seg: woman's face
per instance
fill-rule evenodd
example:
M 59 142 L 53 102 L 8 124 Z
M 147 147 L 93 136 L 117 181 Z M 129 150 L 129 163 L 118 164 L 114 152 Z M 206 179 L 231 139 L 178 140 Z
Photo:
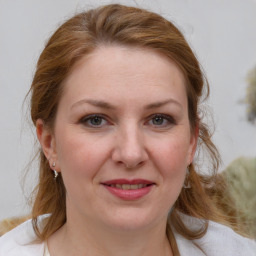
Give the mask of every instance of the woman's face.
M 196 145 L 196 136 L 191 131 L 188 116 L 188 107 L 184 76 L 175 63 L 153 50 L 118 46 L 102 46 L 97 49 L 77 63 L 63 85 L 64 91 L 57 112 L 54 132 L 51 136 L 51 143 L 49 143 L 48 158 L 55 161 L 57 170 L 61 171 L 67 193 L 67 218 L 107 226 L 113 229 L 139 229 L 165 223 L 169 211 L 178 197 L 184 182 L 186 168 L 192 161 Z

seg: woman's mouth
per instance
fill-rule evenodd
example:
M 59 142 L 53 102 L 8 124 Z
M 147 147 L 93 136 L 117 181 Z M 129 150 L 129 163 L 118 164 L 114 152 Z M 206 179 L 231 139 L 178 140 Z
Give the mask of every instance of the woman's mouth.
M 143 184 L 112 184 L 110 185 L 106 185 L 108 186 L 117 188 L 125 190 L 132 190 L 139 189 L 143 188 L 147 186 L 150 186 L 150 183 L 149 185 Z
M 143 180 L 139 179 L 133 180 L 120 179 L 118 180 L 112 180 L 101 183 L 109 192 L 117 197 L 122 199 L 125 200 L 137 200 L 147 195 L 151 190 L 154 185 L 156 185 L 155 183 L 147 180 Z

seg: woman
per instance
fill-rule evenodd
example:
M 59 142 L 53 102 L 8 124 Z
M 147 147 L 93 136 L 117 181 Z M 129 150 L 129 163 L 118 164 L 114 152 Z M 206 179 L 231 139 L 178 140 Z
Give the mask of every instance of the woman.
M 214 181 L 213 177 L 204 177 L 197 174 L 194 159 L 197 145 L 204 146 L 211 156 L 213 172 L 218 168 L 219 158 L 217 150 L 212 142 L 207 128 L 202 121 L 199 114 L 199 102 L 203 92 L 208 89 L 196 58 L 182 35 L 174 25 L 158 15 L 141 9 L 119 5 L 109 5 L 82 13 L 65 22 L 51 37 L 39 59 L 31 89 L 31 116 L 41 145 L 39 182 L 32 211 L 32 219 L 2 237 L 0 243 L 0 255 L 112 255 L 233 255 L 254 255 L 255 243 L 238 235 L 229 228 L 216 222 L 232 225 L 220 213 L 205 191 L 206 186 L 211 186 Z

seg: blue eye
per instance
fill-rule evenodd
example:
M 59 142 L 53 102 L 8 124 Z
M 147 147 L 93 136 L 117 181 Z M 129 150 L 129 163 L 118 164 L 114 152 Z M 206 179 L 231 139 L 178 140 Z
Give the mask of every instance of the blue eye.
M 172 125 L 176 124 L 175 123 L 175 121 L 172 116 L 167 115 L 163 114 L 156 114 L 150 117 L 152 118 L 149 120 L 149 124 L 150 124 L 156 127 L 158 126 L 160 127 L 164 127 Z
M 107 123 L 107 121 L 100 115 L 93 114 L 95 115 L 90 115 L 83 118 L 82 118 L 80 122 L 89 127 L 97 127 L 95 128 L 101 127 Z

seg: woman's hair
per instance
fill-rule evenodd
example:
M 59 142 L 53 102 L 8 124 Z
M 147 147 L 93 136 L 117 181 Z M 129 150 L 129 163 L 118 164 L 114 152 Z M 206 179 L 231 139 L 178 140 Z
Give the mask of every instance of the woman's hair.
M 211 139 L 211 135 L 207 126 L 203 123 L 199 106 L 202 96 L 208 97 L 208 84 L 203 74 L 197 59 L 180 31 L 169 21 L 157 14 L 142 9 L 115 4 L 104 6 L 81 13 L 73 17 L 60 26 L 47 43 L 39 58 L 30 91 L 31 95 L 31 117 L 34 125 L 38 119 L 42 119 L 45 125 L 50 129 L 54 130 L 54 123 L 58 106 L 63 90 L 63 81 L 68 75 L 76 62 L 102 45 L 120 45 L 152 49 L 168 57 L 179 66 L 186 80 L 186 86 L 188 105 L 188 113 L 192 133 L 199 129 L 198 149 L 202 147 L 208 152 L 211 165 L 210 169 L 211 175 L 205 176 L 199 174 L 198 165 L 194 162 L 189 167 L 189 173 L 185 182 L 190 184 L 190 188 L 183 188 L 169 216 L 166 231 L 173 250 L 179 255 L 172 229 L 188 239 L 194 239 L 203 236 L 207 229 L 207 221 L 201 230 L 193 231 L 183 223 L 180 212 L 203 220 L 213 220 L 225 223 L 225 219 L 220 213 L 208 194 L 206 189 L 214 184 L 214 177 L 220 161 L 219 154 Z M 32 214 L 34 228 L 39 238 L 45 240 L 66 222 L 66 191 L 61 175 L 55 180 L 46 158 L 40 149 L 40 166 L 39 183 L 35 190 L 35 195 Z M 37 217 L 47 213 L 51 213 L 42 230 L 38 228 Z

